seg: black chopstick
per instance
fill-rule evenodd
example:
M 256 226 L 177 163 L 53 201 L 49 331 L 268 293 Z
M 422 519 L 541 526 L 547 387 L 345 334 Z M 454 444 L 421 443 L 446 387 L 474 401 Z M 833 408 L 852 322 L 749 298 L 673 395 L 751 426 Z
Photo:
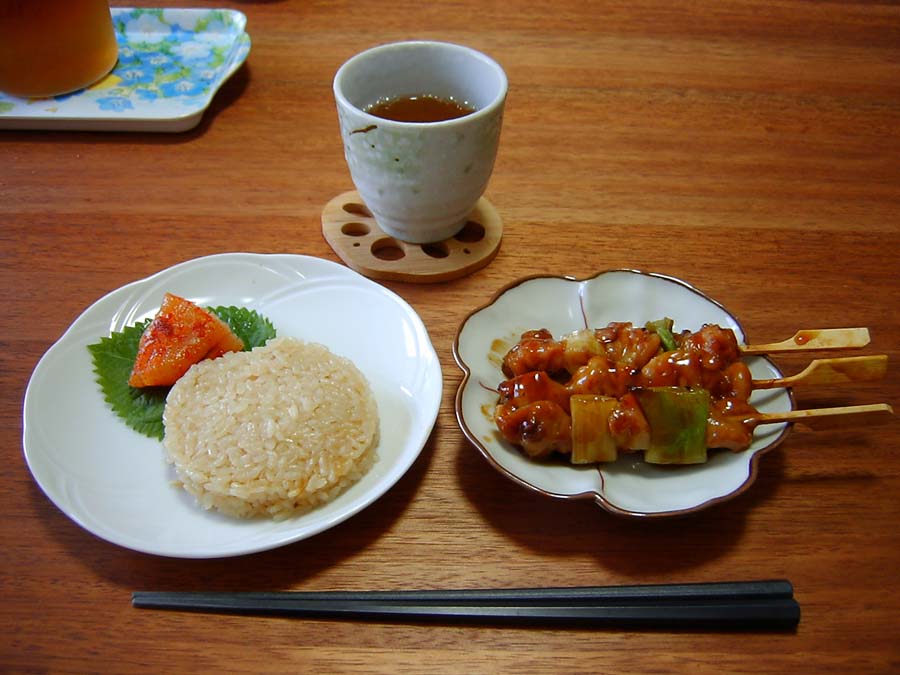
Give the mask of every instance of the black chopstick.
M 660 627 L 707 627 L 723 629 L 760 628 L 782 630 L 796 627 L 800 617 L 800 607 L 794 598 L 792 584 L 784 580 L 736 582 L 545 588 L 442 590 L 287 592 L 169 592 L 137 591 L 132 596 L 133 607 L 221 613 L 271 614 L 318 618 L 423 621 L 471 620 L 486 622 L 531 622 Z

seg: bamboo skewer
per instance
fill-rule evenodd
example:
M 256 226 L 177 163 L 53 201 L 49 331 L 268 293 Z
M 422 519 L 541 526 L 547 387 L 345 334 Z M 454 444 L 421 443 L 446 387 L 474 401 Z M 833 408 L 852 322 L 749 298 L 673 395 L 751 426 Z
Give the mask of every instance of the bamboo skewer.
M 752 384 L 753 389 L 767 389 L 789 387 L 800 385 L 817 385 L 838 384 L 850 382 L 864 382 L 877 380 L 883 378 L 887 371 L 887 355 L 867 355 L 869 356 L 846 357 L 813 360 L 805 369 L 795 375 L 779 378 L 754 380 Z
M 826 350 L 859 348 L 868 345 L 870 340 L 868 328 L 858 328 L 824 329 L 806 329 L 798 331 L 790 338 L 780 342 L 755 345 L 744 345 L 740 349 L 744 355 L 757 355 L 782 352 Z
M 887 354 L 843 357 L 812 360 L 807 367 L 795 375 L 778 378 L 753 380 L 752 386 L 753 390 L 791 387 L 802 385 L 824 385 L 873 381 L 883 378 L 887 372 Z M 818 427 L 847 425 L 845 417 L 852 416 L 854 425 L 883 422 L 893 414 L 893 407 L 884 403 L 788 411 L 780 413 L 759 413 L 745 421 L 753 428 L 760 425 L 779 423 L 802 423 Z M 868 328 L 834 329 L 800 330 L 790 339 L 774 343 L 742 346 L 741 350 L 744 355 L 799 351 L 834 350 L 865 347 L 870 341 Z
M 778 423 L 815 422 L 817 427 L 824 424 L 841 426 L 843 417 L 864 415 L 865 417 L 855 417 L 854 422 L 875 423 L 885 421 L 888 416 L 893 415 L 893 408 L 887 403 L 872 404 L 801 410 L 773 413 L 760 413 L 748 419 L 747 423 L 754 427 L 760 425 Z

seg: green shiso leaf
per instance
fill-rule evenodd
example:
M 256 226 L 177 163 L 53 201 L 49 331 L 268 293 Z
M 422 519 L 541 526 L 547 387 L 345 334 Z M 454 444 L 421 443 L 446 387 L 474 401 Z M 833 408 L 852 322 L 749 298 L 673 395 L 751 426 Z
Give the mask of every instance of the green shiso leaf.
M 228 324 L 230 328 L 244 343 L 246 351 L 264 344 L 269 340 L 275 337 L 276 332 L 270 321 L 256 312 L 245 308 L 232 306 L 220 306 L 207 309 L 214 313 L 223 321 Z
M 108 337 L 102 338 L 99 342 L 88 346 L 92 359 L 97 381 L 110 408 L 132 428 L 140 433 L 153 438 L 162 439 L 163 435 L 162 415 L 168 388 L 134 388 L 127 384 L 137 353 L 140 338 L 150 319 L 126 328 L 121 332 L 114 332 Z
M 152 319 L 148 319 L 101 339 L 87 348 L 91 354 L 95 375 L 106 402 L 114 413 L 134 430 L 149 437 L 161 440 L 164 434 L 163 413 L 166 398 L 170 387 L 133 388 L 127 383 L 136 358 L 141 336 Z M 264 344 L 276 335 L 275 329 L 269 320 L 252 310 L 236 307 L 207 308 L 228 324 L 232 331 L 242 339 L 246 351 Z

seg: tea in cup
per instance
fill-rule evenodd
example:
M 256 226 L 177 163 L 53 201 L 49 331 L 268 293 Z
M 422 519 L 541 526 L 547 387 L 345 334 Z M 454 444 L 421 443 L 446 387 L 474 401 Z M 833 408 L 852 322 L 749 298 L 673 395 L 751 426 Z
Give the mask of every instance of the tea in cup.
M 409 243 L 430 243 L 445 240 L 460 231 L 486 189 L 497 154 L 508 82 L 504 71 L 494 60 L 471 48 L 445 42 L 415 41 L 381 45 L 358 54 L 339 67 L 333 83 L 345 156 L 354 185 L 379 227 L 390 236 Z
M 84 88 L 99 80 L 111 71 L 118 59 L 118 46 L 107 0 L 0 0 L 0 91 L 14 96 L 32 98 L 56 96 Z

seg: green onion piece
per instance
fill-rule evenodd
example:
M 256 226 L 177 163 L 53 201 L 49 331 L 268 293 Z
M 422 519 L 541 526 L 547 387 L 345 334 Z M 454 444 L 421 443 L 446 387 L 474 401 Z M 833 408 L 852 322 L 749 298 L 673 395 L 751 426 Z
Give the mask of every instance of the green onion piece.
M 650 444 L 644 455 L 646 463 L 661 464 L 696 464 L 707 462 L 706 432 L 709 406 L 709 395 L 706 390 L 674 387 L 640 389 L 635 391 L 650 428 Z
M 656 321 L 648 322 L 645 326 L 647 329 L 659 335 L 662 342 L 663 347 L 665 351 L 672 351 L 678 348 L 675 341 L 673 332 L 674 322 L 671 318 L 664 318 Z
M 572 428 L 572 451 L 570 461 L 574 464 L 584 464 L 615 461 L 617 457 L 616 443 L 609 431 L 608 420 L 617 403 L 616 399 L 597 395 L 573 395 L 570 399 L 570 405 Z

